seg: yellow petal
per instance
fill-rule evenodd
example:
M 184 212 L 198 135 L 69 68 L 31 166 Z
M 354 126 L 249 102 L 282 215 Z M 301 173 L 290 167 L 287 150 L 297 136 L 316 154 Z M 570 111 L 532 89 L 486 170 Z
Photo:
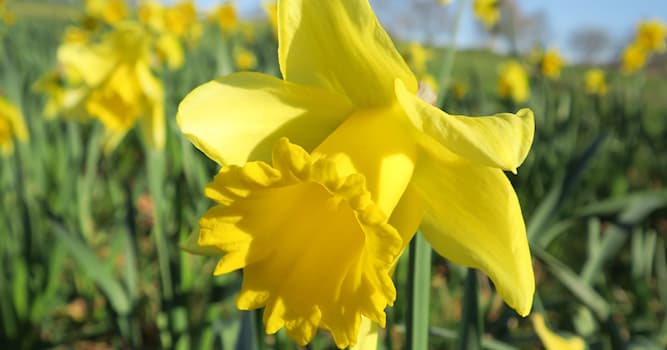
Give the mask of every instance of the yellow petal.
M 393 89 L 394 79 L 398 78 L 404 81 L 409 91 L 417 92 L 417 82 L 389 37 L 379 23 L 367 1 L 351 0 L 329 1 L 282 0 L 278 2 L 279 52 L 279 60 L 283 79 L 293 82 L 321 87 L 347 97 L 357 106 L 378 106 L 388 104 L 395 99 Z
M 378 339 L 378 329 L 377 325 L 373 324 L 370 320 L 364 317 L 362 319 L 359 333 L 357 343 L 349 350 L 373 350 L 377 349 Z
M 425 134 L 444 147 L 462 157 L 482 165 L 499 168 L 515 172 L 517 167 L 521 164 L 527 155 L 533 140 L 534 132 L 534 119 L 533 112 L 528 109 L 521 109 L 517 114 L 505 113 L 482 117 L 471 117 L 451 115 L 423 101 L 406 89 L 401 81 L 396 80 L 396 93 L 401 105 L 415 126 Z M 434 145 L 432 141 L 427 143 L 429 147 Z
M 586 345 L 583 339 L 577 336 L 568 338 L 562 337 L 548 328 L 545 322 L 543 314 L 536 313 L 531 316 L 531 320 L 538 336 L 542 342 L 546 350 L 582 350 L 586 349 Z
M 210 209 L 200 220 L 197 248 L 208 247 L 225 252 L 214 273 L 221 274 L 243 268 L 243 285 L 237 300 L 237 307 L 245 310 L 265 307 L 264 318 L 267 333 L 274 333 L 284 326 L 288 335 L 303 345 L 311 340 L 318 328 L 328 329 L 341 349 L 357 342 L 362 315 L 383 327 L 385 323 L 384 309 L 395 300 L 395 290 L 389 274 L 393 262 L 400 253 L 401 239 L 372 201 L 360 174 L 339 174 L 337 163 L 342 156 L 313 158 L 299 147 L 281 138 L 274 149 L 273 167 L 263 162 L 249 162 L 244 167 L 224 166 L 205 192 L 220 205 Z
M 63 65 L 66 72 L 80 76 L 88 86 L 95 86 L 101 83 L 109 74 L 116 64 L 116 60 L 108 59 L 114 55 L 110 46 L 93 46 L 82 43 L 74 42 L 76 43 L 66 43 L 60 46 L 57 53 L 59 63 Z
M 444 149 L 441 159 L 425 157 L 418 163 L 412 185 L 423 199 L 426 209 L 421 228 L 424 235 L 438 253 L 458 264 L 479 269 L 489 276 L 508 305 L 524 316 L 528 314 L 532 306 L 535 285 L 530 253 L 523 218 L 517 197 L 509 181 L 501 170 L 487 167 L 470 162 Z
M 166 140 L 165 112 L 164 109 L 164 90 L 161 81 L 153 76 L 148 66 L 141 64 L 136 64 L 136 70 L 137 78 L 141 87 L 146 100 L 146 109 L 140 121 L 140 129 L 145 142 L 154 149 L 160 150 L 164 148 Z
M 319 89 L 297 85 L 265 75 L 248 72 L 233 74 L 205 84 L 192 91 L 179 105 L 177 121 L 183 133 L 201 150 L 212 159 L 221 164 L 241 164 L 250 159 L 270 159 L 271 149 L 276 140 L 282 136 L 288 137 L 294 142 L 309 150 L 316 146 L 333 130 L 338 126 L 351 111 L 351 107 L 343 98 Z
M 389 217 L 399 201 L 410 181 L 418 154 L 418 145 L 414 138 L 410 124 L 398 108 L 384 108 L 382 109 L 367 109 L 356 112 L 351 115 L 315 149 L 313 153 L 331 155 L 342 153 L 350 160 L 349 164 L 339 163 L 347 166 L 345 170 L 340 171 L 349 173 L 358 172 L 365 175 L 366 186 L 371 194 L 373 200 L 384 213 Z M 370 135 L 379 135 L 376 138 Z

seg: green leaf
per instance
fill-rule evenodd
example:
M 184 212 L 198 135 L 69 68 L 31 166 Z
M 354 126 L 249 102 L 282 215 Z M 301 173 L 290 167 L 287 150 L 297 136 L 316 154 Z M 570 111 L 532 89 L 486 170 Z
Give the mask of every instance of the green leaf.
M 52 221 L 52 226 L 57 239 L 61 242 L 86 276 L 95 282 L 100 289 L 106 296 L 114 310 L 121 315 L 126 315 L 130 310 L 130 302 L 128 297 L 120 283 L 110 271 L 104 267 L 104 263 L 99 258 L 91 249 L 80 240 L 75 238 L 58 223 Z
M 603 297 L 598 294 L 586 281 L 581 278 L 568 267 L 545 251 L 538 247 L 531 247 L 533 254 L 542 260 L 550 272 L 576 297 L 585 305 L 593 311 L 599 319 L 607 319 L 610 313 L 610 309 L 608 304 Z
M 473 350 L 480 349 L 483 330 L 480 316 L 479 303 L 479 287 L 477 281 L 477 275 L 475 269 L 468 269 L 465 282 L 463 301 L 462 319 L 460 324 L 458 344 L 457 347 L 460 350 Z

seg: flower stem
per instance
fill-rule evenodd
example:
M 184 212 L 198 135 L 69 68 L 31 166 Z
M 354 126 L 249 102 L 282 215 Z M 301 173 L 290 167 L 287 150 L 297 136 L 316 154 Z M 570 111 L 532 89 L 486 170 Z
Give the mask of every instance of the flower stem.
M 460 26 L 459 24 L 462 17 L 463 11 L 466 6 L 468 1 L 464 0 L 457 1 L 457 8 L 451 30 L 450 43 L 448 46 L 443 59 L 438 81 L 439 87 L 440 85 L 436 102 L 436 106 L 442 106 L 447 90 L 449 84 L 451 80 L 451 73 L 454 63 L 456 51 L 458 33 Z
M 413 350 L 428 349 L 428 339 L 429 313 L 431 277 L 431 248 L 429 244 L 421 234 L 417 234 L 410 244 L 409 251 L 408 274 L 408 290 L 407 297 L 409 308 L 406 319 L 406 341 L 408 348 Z

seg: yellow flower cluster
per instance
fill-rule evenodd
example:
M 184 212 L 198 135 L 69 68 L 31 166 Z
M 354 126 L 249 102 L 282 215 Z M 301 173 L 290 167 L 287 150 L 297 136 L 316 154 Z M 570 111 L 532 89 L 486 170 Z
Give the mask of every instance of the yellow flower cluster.
M 667 37 L 667 25 L 659 20 L 647 20 L 639 23 L 634 41 L 623 50 L 621 59 L 622 63 L 622 70 L 627 74 L 633 73 L 643 68 L 651 54 L 656 53 L 661 53 L 665 51 L 666 47 L 665 41 Z

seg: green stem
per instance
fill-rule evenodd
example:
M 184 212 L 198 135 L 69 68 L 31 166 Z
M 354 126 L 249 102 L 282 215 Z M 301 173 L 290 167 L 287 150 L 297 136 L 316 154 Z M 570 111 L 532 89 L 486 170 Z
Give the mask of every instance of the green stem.
M 92 239 L 94 229 L 92 217 L 90 210 L 91 206 L 91 195 L 95 179 L 97 176 L 97 169 L 101 154 L 102 142 L 101 144 L 102 130 L 99 124 L 95 124 L 88 144 L 85 161 L 85 165 L 83 177 L 78 184 L 78 211 L 79 227 L 84 237 L 89 243 Z
M 443 58 L 439 78 L 438 76 L 439 90 L 436 102 L 436 106 L 442 106 L 443 103 L 446 96 L 447 88 L 451 79 L 451 72 L 453 68 L 456 52 L 458 32 L 460 27 L 460 21 L 462 17 L 463 11 L 467 4 L 467 0 L 460 0 L 458 3 L 457 11 L 453 21 L 450 42 Z
M 482 349 L 482 323 L 479 314 L 479 291 L 476 271 L 468 268 L 466 277 L 463 301 L 462 320 L 460 325 L 457 349 L 463 350 Z
M 169 303 L 173 297 L 173 290 L 171 276 L 168 245 L 163 226 L 163 197 L 164 161 L 164 152 L 153 150 L 147 148 L 147 156 L 148 160 L 147 164 L 148 182 L 149 190 L 153 204 L 153 234 L 157 250 L 158 258 L 162 287 L 162 292 L 164 299 Z
M 428 349 L 429 306 L 430 302 L 431 270 L 431 248 L 429 244 L 421 234 L 417 234 L 410 244 L 409 252 L 408 273 L 408 288 L 407 299 L 410 306 L 406 319 L 406 341 L 409 349 L 415 350 Z

